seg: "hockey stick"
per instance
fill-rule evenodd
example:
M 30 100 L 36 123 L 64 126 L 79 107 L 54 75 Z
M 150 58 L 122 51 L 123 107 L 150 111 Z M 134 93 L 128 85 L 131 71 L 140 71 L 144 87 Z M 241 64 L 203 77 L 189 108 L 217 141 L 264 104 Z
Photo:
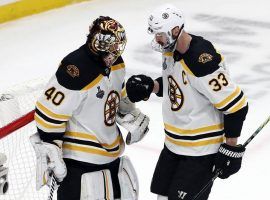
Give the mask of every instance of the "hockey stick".
M 197 200 L 205 191 L 215 180 L 222 172 L 222 170 L 217 170 L 216 174 L 211 179 L 197 194 L 197 195 L 194 196 L 192 200 Z M 270 120 L 270 115 L 260 126 L 246 141 L 243 145 L 243 147 L 246 147 L 255 137 L 265 126 Z
M 52 174 L 50 188 L 49 197 L 48 195 L 48 200 L 53 200 L 53 197 L 54 193 L 58 186 L 58 184 L 54 175 L 55 174 Z

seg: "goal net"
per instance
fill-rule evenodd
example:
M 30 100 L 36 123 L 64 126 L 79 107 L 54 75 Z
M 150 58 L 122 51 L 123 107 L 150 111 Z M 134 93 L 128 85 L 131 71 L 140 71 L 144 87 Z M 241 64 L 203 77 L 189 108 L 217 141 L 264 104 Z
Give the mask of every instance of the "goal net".
M 38 191 L 36 191 L 35 182 L 36 174 L 36 159 L 34 150 L 29 141 L 29 136 L 35 133 L 36 131 L 35 123 L 33 121 L 33 117 L 36 99 L 40 96 L 47 79 L 40 79 L 28 82 L 27 82 L 18 86 L 13 87 L 4 91 L 0 91 L 0 153 L 4 153 L 8 159 L 3 166 L 8 168 L 8 178 L 9 188 L 6 194 L 0 196 L 0 200 L 44 200 L 48 198 L 49 189 L 45 187 Z

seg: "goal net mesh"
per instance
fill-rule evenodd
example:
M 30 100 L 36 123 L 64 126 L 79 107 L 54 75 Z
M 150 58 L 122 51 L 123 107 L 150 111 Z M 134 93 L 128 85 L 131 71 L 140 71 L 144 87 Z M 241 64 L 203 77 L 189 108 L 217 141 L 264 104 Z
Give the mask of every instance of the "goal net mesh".
M 36 191 L 35 181 L 36 177 L 36 158 L 34 150 L 29 141 L 29 136 L 35 133 L 36 131 L 35 123 L 33 121 L 17 130 L 5 136 L 0 131 L 0 153 L 4 153 L 7 157 L 7 162 L 3 165 L 9 169 L 8 178 L 9 188 L 6 194 L 0 196 L 0 200 L 36 200 L 47 199 L 49 191 L 48 187 L 44 187 L 40 190 Z M 0 128 L 4 129 L 8 124 L 17 119 L 34 110 L 36 101 L 42 92 L 47 79 L 39 79 L 37 80 L 33 80 L 10 88 L 4 91 L 0 91 Z

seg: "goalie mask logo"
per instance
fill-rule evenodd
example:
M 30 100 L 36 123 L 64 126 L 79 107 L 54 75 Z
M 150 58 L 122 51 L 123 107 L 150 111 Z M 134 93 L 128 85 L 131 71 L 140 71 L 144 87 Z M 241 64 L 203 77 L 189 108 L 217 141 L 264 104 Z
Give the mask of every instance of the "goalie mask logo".
M 168 93 L 171 104 L 171 109 L 172 111 L 176 111 L 180 110 L 182 106 L 184 101 L 184 97 L 182 92 L 179 86 L 172 76 L 168 76 Z
M 119 94 L 115 91 L 111 91 L 108 95 L 107 99 L 105 103 L 104 110 L 104 123 L 108 126 L 113 126 L 115 124 L 116 114 L 118 108 L 120 103 L 120 98 Z

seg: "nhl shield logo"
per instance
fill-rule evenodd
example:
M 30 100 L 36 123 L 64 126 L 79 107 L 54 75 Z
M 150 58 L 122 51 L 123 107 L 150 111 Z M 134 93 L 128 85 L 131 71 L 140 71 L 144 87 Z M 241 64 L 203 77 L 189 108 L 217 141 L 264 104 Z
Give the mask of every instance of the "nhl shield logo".
M 96 95 L 97 98 L 102 99 L 104 95 L 105 92 L 99 88 L 101 87 L 99 86 L 97 87 L 98 91 Z

